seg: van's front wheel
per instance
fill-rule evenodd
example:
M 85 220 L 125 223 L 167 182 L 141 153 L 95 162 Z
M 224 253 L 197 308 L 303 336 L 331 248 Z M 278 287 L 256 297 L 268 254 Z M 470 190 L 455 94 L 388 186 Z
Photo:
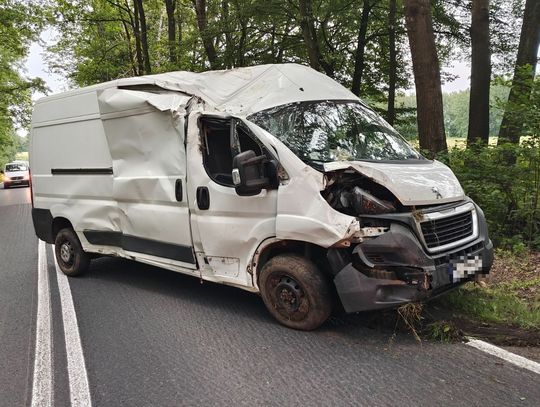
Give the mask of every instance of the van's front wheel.
M 270 313 L 283 325 L 300 330 L 312 330 L 317 328 L 327 320 L 331 313 L 332 309 L 331 293 L 327 280 L 324 276 L 312 262 L 298 255 L 288 254 L 276 256 L 267 262 L 261 270 L 259 285 L 263 300 Z
M 64 274 L 68 276 L 76 276 L 85 272 L 89 266 L 90 260 L 90 256 L 83 250 L 78 238 L 73 230 L 68 228 L 66 228 L 59 231 L 55 240 L 55 254 L 58 265 Z

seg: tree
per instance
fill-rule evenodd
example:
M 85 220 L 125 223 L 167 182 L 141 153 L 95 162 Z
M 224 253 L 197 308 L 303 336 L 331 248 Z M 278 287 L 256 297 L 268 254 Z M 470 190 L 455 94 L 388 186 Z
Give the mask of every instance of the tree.
M 0 4 L 0 50 L 0 167 L 13 158 L 19 145 L 16 130 L 20 128 L 28 128 L 32 104 L 31 99 L 31 93 L 35 90 L 46 91 L 43 81 L 38 78 L 29 78 L 22 74 L 20 68 L 27 55 L 31 43 L 37 39 L 45 21 L 45 16 L 41 6 L 31 1 L 25 2 L 6 0 Z
M 508 99 L 507 107 L 501 124 L 501 128 L 499 134 L 498 144 L 510 143 L 519 144 L 521 132 L 523 124 L 517 115 L 513 114 L 515 104 L 521 103 L 531 94 L 532 82 L 534 78 L 537 64 L 537 57 L 540 44 L 540 2 L 537 0 L 527 0 L 525 6 L 519 46 L 514 71 L 512 85 Z
M 211 69 L 219 69 L 219 64 L 217 58 L 217 54 L 216 49 L 214 43 L 214 39 L 210 32 L 208 28 L 208 24 L 207 11 L 206 0 L 193 0 L 193 3 L 195 10 L 197 18 L 197 23 L 200 34 L 204 47 Z
M 322 67 L 326 74 L 330 76 L 334 76 L 334 69 L 324 58 L 321 52 L 316 28 L 315 27 L 311 0 L 299 0 L 300 26 L 309 59 L 310 66 L 318 71 Z
M 176 32 L 176 21 L 175 14 L 176 4 L 176 0 L 164 0 L 165 2 L 167 17 L 168 39 L 169 60 L 172 64 L 176 64 L 177 60 L 177 55 Z
M 471 81 L 469 107 L 469 120 L 467 140 L 467 147 L 480 143 L 487 146 L 489 141 L 489 109 L 491 74 L 489 21 L 489 0 L 472 0 L 471 46 L 472 47 L 471 66 Z
M 393 126 L 396 118 L 395 103 L 397 78 L 397 56 L 396 41 L 397 19 L 397 0 L 389 0 L 388 25 L 389 50 L 388 85 L 388 95 L 386 121 Z
M 141 47 L 143 56 L 144 66 L 144 74 L 151 74 L 151 65 L 149 53 L 148 31 L 147 26 L 146 17 L 143 4 L 143 0 L 134 0 L 135 17 L 138 22 L 138 26 L 140 27 L 140 31 Z
M 417 116 L 419 143 L 422 150 L 426 150 L 433 155 L 447 150 L 444 123 L 440 71 L 431 15 L 431 6 L 429 0 L 404 0 L 404 10 L 414 72 L 417 104 Z
M 369 20 L 371 11 L 378 0 L 364 0 L 358 29 L 357 42 L 357 47 L 354 60 L 354 69 L 351 90 L 356 95 L 360 96 L 360 87 L 365 65 L 364 59 Z

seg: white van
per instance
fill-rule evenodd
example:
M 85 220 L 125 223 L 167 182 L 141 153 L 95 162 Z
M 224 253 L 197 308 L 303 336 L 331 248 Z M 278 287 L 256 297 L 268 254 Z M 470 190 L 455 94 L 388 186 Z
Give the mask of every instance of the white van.
M 385 308 L 424 299 L 452 288 L 491 268 L 493 252 L 482 210 L 466 196 L 454 174 L 442 163 L 424 158 L 359 98 L 326 76 L 302 65 L 282 64 L 200 73 L 178 72 L 118 80 L 40 99 L 36 104 L 32 121 L 30 161 L 33 174 L 33 219 L 37 237 L 54 245 L 58 264 L 64 273 L 71 276 L 84 272 L 95 255 L 120 256 L 216 282 L 231 285 L 260 294 L 270 313 L 282 324 L 296 329 L 313 330 L 325 322 L 335 305 L 349 312 Z
M 30 180 L 29 167 L 28 162 L 24 161 L 15 161 L 6 164 L 3 171 L 4 177 L 3 184 L 5 189 L 7 189 L 14 185 L 23 185 L 30 186 Z

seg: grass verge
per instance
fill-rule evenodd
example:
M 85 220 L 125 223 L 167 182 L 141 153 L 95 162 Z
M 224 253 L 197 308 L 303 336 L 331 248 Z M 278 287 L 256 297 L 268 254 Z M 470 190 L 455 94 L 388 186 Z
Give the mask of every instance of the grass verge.
M 515 282 L 511 284 L 502 284 L 491 286 L 483 287 L 469 283 L 460 289 L 449 294 L 444 298 L 439 301 L 440 305 L 449 307 L 453 311 L 482 322 L 510 325 L 528 329 L 540 329 L 540 303 L 538 300 L 531 302 L 527 302 L 519 296 L 518 287 L 523 287 L 540 286 L 540 279 L 536 279 L 523 282 Z
M 540 253 L 536 252 L 513 253 L 499 250 L 496 254 L 494 266 L 486 279 L 479 283 L 467 283 L 459 289 L 445 295 L 427 305 L 424 310 L 425 318 L 427 322 L 425 331 L 430 338 L 445 340 L 458 337 L 457 332 L 467 335 L 488 339 L 495 343 L 503 344 L 540 346 Z

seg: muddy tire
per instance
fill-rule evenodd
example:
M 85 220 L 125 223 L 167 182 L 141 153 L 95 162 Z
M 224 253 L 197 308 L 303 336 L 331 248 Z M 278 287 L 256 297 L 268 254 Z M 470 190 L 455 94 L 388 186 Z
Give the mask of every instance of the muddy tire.
M 317 328 L 327 320 L 332 311 L 332 299 L 328 281 L 318 268 L 310 261 L 298 255 L 292 254 L 285 254 L 274 257 L 265 264 L 260 273 L 259 286 L 263 300 L 267 308 L 274 318 L 282 324 L 288 327 L 300 330 L 312 330 Z
M 90 262 L 90 256 L 83 249 L 77 236 L 73 230 L 68 228 L 66 228 L 59 231 L 55 239 L 55 254 L 58 265 L 64 274 L 68 276 L 75 276 L 80 275 L 87 270 Z

